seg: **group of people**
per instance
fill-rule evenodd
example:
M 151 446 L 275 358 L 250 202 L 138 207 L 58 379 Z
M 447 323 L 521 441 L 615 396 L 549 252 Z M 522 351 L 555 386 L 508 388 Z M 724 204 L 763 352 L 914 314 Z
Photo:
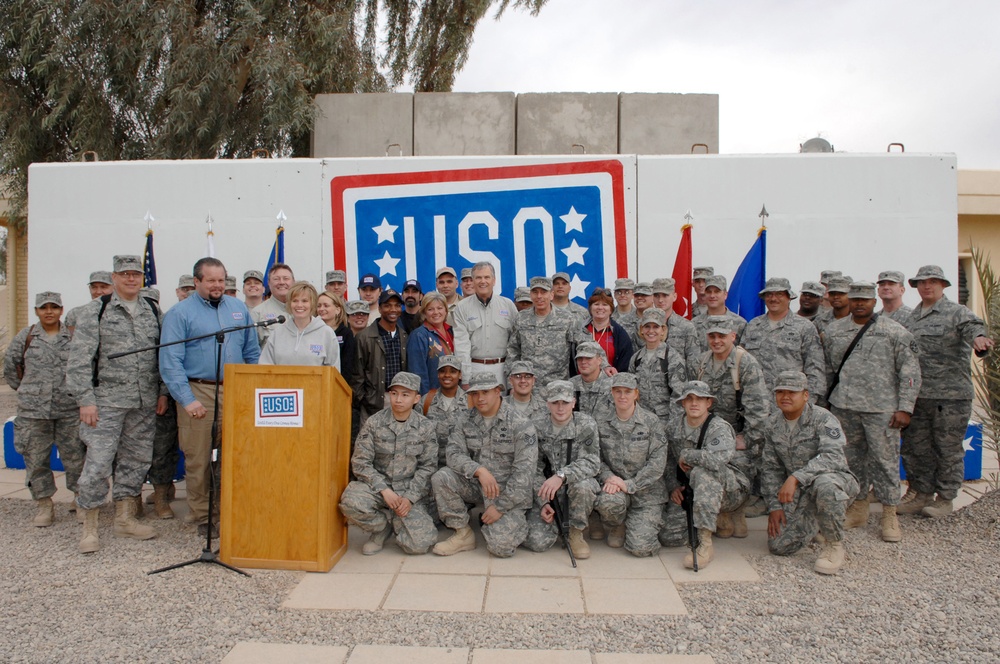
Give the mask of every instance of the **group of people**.
M 221 261 L 202 258 L 177 286 L 178 304 L 161 313 L 155 291 L 141 292 L 142 262 L 135 256 L 115 256 L 113 272 L 90 275 L 91 302 L 63 315 L 59 293 L 37 294 L 37 323 L 19 332 L 6 351 L 5 378 L 20 396 L 15 438 L 37 506 L 36 527 L 53 523 L 51 445 L 58 444 L 83 530 L 80 552 L 98 550 L 97 513 L 112 486 L 116 536 L 150 539 L 156 531 L 140 521 L 142 482 L 150 481 L 155 515 L 172 519 L 172 478 L 179 448 L 184 451 L 190 523 L 209 529 L 212 426 L 217 386 L 215 330 L 254 322 L 258 326 L 226 334 L 222 362 L 336 366 L 353 388 L 351 481 L 339 501 L 343 515 L 369 535 L 362 552 L 376 554 L 393 534 L 403 552 L 450 555 L 477 547 L 468 507 L 480 505 L 481 531 L 491 555 L 508 558 L 520 546 L 541 552 L 563 536 L 576 559 L 589 557 L 589 538 L 648 557 L 664 546 L 692 546 L 684 565 L 703 567 L 713 561 L 713 537 L 746 537 L 746 517 L 768 515 L 768 543 L 773 554 L 792 554 L 816 538 L 823 545 L 814 570 L 834 575 L 844 563 L 843 530 L 868 524 L 870 501 L 881 503 L 880 535 L 888 543 L 902 540 L 898 513 L 938 517 L 950 513 L 962 481 L 963 439 L 972 404 L 970 352 L 985 353 L 993 346 L 979 317 L 943 296 L 950 283 L 939 266 L 923 266 L 908 282 L 899 271 L 883 271 L 874 282 L 854 281 L 832 270 L 801 286 L 801 300 L 786 278 L 770 278 L 760 293 L 767 312 L 748 321 L 726 308 L 727 279 L 707 267 L 694 268 L 693 320 L 674 314 L 675 282 L 668 277 L 637 283 L 625 277 L 590 292 L 586 308 L 570 301 L 570 275 L 536 276 L 510 300 L 495 291 L 495 267 L 486 261 L 461 272 L 442 266 L 431 293 L 409 279 L 399 293 L 368 273 L 358 281 L 359 300 L 348 301 L 346 272 L 332 269 L 321 292 L 280 263 L 263 272 L 244 273 L 242 302 Z M 901 302 L 906 283 L 918 290 L 920 306 L 911 310 Z M 907 472 L 908 492 L 901 496 L 899 455 Z M 455 531 L 439 543 L 438 524 Z M 127 352 L 167 343 L 159 352 Z

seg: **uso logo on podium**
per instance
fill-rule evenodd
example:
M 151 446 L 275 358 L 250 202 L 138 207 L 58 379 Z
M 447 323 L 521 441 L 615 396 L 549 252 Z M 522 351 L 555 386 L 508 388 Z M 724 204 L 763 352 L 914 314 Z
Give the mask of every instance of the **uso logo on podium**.
M 303 414 L 302 410 L 303 396 L 303 389 L 255 389 L 255 426 L 260 427 L 303 427 Z
M 620 275 L 629 274 L 624 195 L 623 163 L 618 160 L 582 160 L 563 163 L 334 177 L 331 181 L 334 264 L 352 275 L 377 273 L 384 287 L 392 286 L 400 291 L 405 280 L 418 279 L 424 284 L 434 284 L 437 269 L 446 265 L 458 270 L 486 260 L 498 268 L 496 290 L 510 297 L 517 286 L 526 286 L 532 276 L 569 273 L 573 299 L 584 304 L 593 286 L 612 283 Z

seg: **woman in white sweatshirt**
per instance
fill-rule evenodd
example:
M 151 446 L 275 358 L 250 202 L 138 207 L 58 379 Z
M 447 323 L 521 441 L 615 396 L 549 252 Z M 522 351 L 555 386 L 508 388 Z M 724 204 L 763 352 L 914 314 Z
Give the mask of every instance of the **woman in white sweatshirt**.
M 286 322 L 274 328 L 261 352 L 259 364 L 321 366 L 333 366 L 340 370 L 340 352 L 339 343 L 333 330 L 317 316 L 317 292 L 311 284 L 301 281 L 294 284 L 288 293 L 286 307 L 290 315 Z

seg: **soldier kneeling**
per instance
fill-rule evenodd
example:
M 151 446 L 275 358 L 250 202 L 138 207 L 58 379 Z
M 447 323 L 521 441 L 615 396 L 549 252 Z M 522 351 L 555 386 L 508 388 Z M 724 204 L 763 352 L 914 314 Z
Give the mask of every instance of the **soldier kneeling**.
M 357 479 L 349 483 L 340 499 L 340 508 L 346 519 L 370 535 L 362 550 L 363 555 L 372 555 L 382 550 L 385 541 L 394 531 L 400 549 L 409 554 L 424 554 L 437 540 L 437 531 L 427 509 L 430 479 L 437 466 L 438 450 L 434 423 L 412 409 L 420 400 L 420 377 L 412 373 L 398 372 L 391 382 L 389 390 L 390 408 L 376 412 L 361 427 L 352 456 L 352 469 Z

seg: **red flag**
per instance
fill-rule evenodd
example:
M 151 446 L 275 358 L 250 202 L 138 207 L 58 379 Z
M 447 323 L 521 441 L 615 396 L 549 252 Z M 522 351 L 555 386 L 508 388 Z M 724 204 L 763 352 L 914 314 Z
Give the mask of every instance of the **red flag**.
M 691 224 L 685 224 L 681 229 L 682 235 L 674 265 L 672 277 L 675 281 L 675 287 L 677 296 L 673 304 L 673 309 L 675 313 L 688 319 L 692 318 L 691 302 L 692 288 L 692 273 L 693 269 L 691 235 Z

